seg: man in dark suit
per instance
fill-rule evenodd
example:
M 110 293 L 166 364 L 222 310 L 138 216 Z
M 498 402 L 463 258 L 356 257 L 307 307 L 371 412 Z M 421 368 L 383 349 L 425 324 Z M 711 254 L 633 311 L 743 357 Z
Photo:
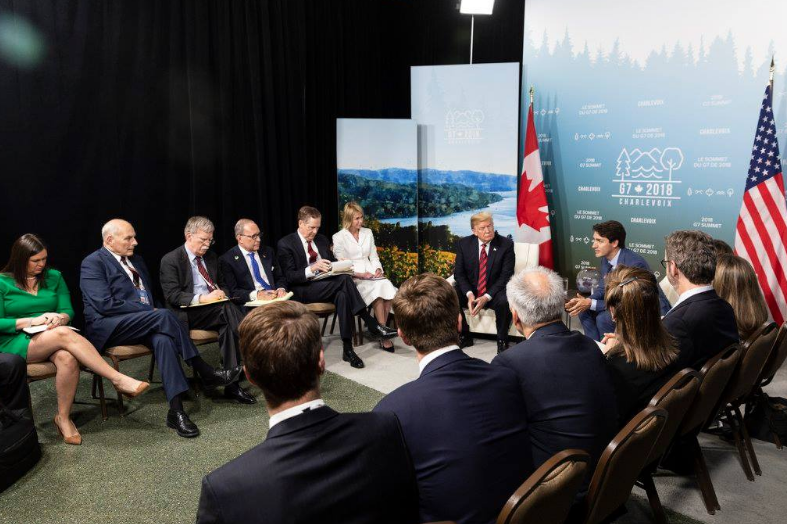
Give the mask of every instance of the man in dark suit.
M 217 257 L 209 248 L 214 242 L 213 238 L 215 227 L 207 217 L 195 216 L 188 220 L 185 227 L 185 244 L 166 254 L 161 260 L 160 273 L 160 281 L 166 304 L 189 329 L 216 330 L 219 334 L 219 343 L 224 367 L 233 368 L 241 364 L 238 341 L 238 327 L 245 313 L 237 306 L 226 299 L 232 293 L 225 288 Z M 224 396 L 242 404 L 252 404 L 257 401 L 236 382 L 224 387 Z
M 498 354 L 508 348 L 508 334 L 511 322 L 511 316 L 505 292 L 505 285 L 514 273 L 515 258 L 513 241 L 500 235 L 495 232 L 492 214 L 485 212 L 480 212 L 471 217 L 472 234 L 457 241 L 454 275 L 462 320 L 459 348 L 470 347 L 473 343 L 465 317 L 464 308 L 468 308 L 472 317 L 476 315 L 481 309 L 490 308 L 495 312 L 497 336 Z
M 419 378 L 397 389 L 380 401 L 373 412 L 394 412 L 399 419 L 418 479 L 421 522 L 449 520 L 463 524 L 493 523 L 506 501 L 533 471 L 528 429 L 523 416 L 525 408 L 518 387 L 516 375 L 511 371 L 468 356 L 458 347 L 458 326 L 460 322 L 457 295 L 448 282 L 434 274 L 424 274 L 408 280 L 402 285 L 393 301 L 400 336 L 405 343 L 414 346 L 421 371 Z
M 234 233 L 238 244 L 229 250 L 219 258 L 220 267 L 228 292 L 238 304 L 258 300 L 268 300 L 286 295 L 286 282 L 276 259 L 273 248 L 261 245 L 261 232 L 256 223 L 249 219 L 242 218 L 235 224 Z
M 593 228 L 593 241 L 592 246 L 596 257 L 600 259 L 600 273 L 601 277 L 598 285 L 588 298 L 578 295 L 566 303 L 565 307 L 571 316 L 579 316 L 585 335 L 599 342 L 606 333 L 614 333 L 615 324 L 606 308 L 604 299 L 605 293 L 605 279 L 608 273 L 618 265 L 643 268 L 650 271 L 649 266 L 643 257 L 625 247 L 626 233 L 625 229 L 620 222 L 612 220 L 595 224 Z M 659 291 L 663 315 L 670 309 L 669 303 L 663 293 Z
M 321 215 L 318 209 L 308 206 L 302 206 L 298 213 L 298 230 L 284 237 L 278 242 L 277 249 L 280 268 L 296 300 L 303 303 L 322 302 L 331 302 L 335 304 L 343 347 L 343 360 L 349 362 L 352 367 L 363 368 L 364 363 L 353 350 L 352 342 L 354 315 L 360 316 L 373 336 L 388 339 L 396 336 L 396 331 L 380 324 L 368 313 L 366 306 L 350 275 L 339 275 L 316 281 L 313 279 L 318 275 L 329 271 L 336 260 L 331 251 L 327 238 L 318 234 L 321 223 Z
M 206 387 L 224 386 L 236 381 L 242 370 L 241 366 L 225 370 L 216 370 L 202 360 L 185 327 L 170 310 L 155 307 L 149 273 L 141 257 L 133 253 L 138 244 L 134 228 L 126 220 L 114 219 L 105 224 L 102 229 L 103 247 L 86 257 L 81 264 L 80 287 L 83 294 L 86 337 L 100 350 L 117 345 L 144 344 L 152 350 L 160 371 L 164 388 L 170 406 L 166 424 L 183 437 L 196 437 L 200 431 L 183 410 L 182 397 L 189 388 L 178 358 L 183 359 L 201 378 Z
M 731 306 L 717 295 L 712 286 L 716 265 L 716 253 L 712 237 L 701 231 L 675 231 L 666 237 L 666 260 L 662 262 L 665 266 L 668 280 L 680 295 L 672 310 L 663 317 L 664 326 L 677 339 L 679 347 L 678 368 L 690 367 L 699 370 L 706 361 L 730 345 L 739 342 L 739 337 L 734 312 Z
M 618 416 L 613 384 L 604 355 L 593 340 L 577 332 L 568 330 L 561 320 L 564 303 L 563 279 L 553 271 L 542 267 L 524 269 L 512 278 L 507 287 L 515 328 L 527 339 L 493 359 L 492 365 L 511 369 L 517 374 L 525 406 L 525 413 L 533 449 L 534 467 L 538 467 L 557 452 L 571 448 L 586 450 L 592 457 L 591 471 L 606 446 L 616 433 Z M 584 480 L 587 488 L 590 475 Z
M 203 478 L 197 524 L 240 523 L 276 523 L 303 524 L 318 522 L 350 524 L 414 524 L 418 522 L 416 483 L 397 418 L 390 413 L 365 413 L 341 414 L 326 406 L 320 397 L 319 381 L 325 367 L 319 320 L 300 303 L 290 301 L 270 304 L 249 314 L 239 328 L 247 378 L 262 389 L 270 418 L 268 435 L 264 442 Z

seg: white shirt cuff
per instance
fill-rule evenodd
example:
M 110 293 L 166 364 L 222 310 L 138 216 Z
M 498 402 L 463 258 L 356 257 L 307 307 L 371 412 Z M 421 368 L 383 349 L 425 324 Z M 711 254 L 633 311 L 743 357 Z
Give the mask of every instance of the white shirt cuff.
M 468 296 L 469 297 L 472 293 L 473 295 L 472 291 L 468 291 L 466 294 L 466 296 Z
M 597 311 L 597 302 L 595 299 L 591 299 L 591 302 L 590 309 L 594 311 Z
M 195 294 L 190 303 L 192 306 L 200 303 L 200 296 L 199 294 Z
M 307 279 L 313 278 L 315 275 L 313 271 L 311 270 L 310 266 L 307 266 L 305 269 L 305 275 Z
M 254 301 L 257 300 L 257 291 L 255 290 L 249 294 L 249 297 L 250 301 Z
M 491 301 L 492 297 L 487 293 L 486 292 L 483 296 L 487 297 L 488 300 Z

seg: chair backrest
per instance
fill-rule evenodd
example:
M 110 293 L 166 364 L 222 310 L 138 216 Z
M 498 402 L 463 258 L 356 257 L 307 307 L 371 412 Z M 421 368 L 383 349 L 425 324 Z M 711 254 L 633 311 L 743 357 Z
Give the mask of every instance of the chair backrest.
M 722 396 L 723 405 L 733 402 L 739 401 L 748 396 L 754 387 L 757 380 L 773 348 L 778 331 L 776 323 L 768 323 L 760 328 L 746 341 L 742 344 L 739 364 L 735 369 Z
M 539 244 L 534 244 L 517 242 L 514 244 L 515 262 L 515 273 L 516 273 L 526 268 L 538 266 L 539 258 Z
M 682 436 L 694 431 L 698 432 L 715 413 L 718 408 L 722 394 L 734 370 L 740 355 L 738 344 L 733 344 L 708 360 L 699 373 L 701 382 L 698 393 L 680 425 L 677 436 Z
M 684 418 L 696 396 L 700 385 L 699 373 L 691 369 L 683 369 L 673 376 L 654 396 L 648 406 L 664 409 L 668 415 L 665 425 L 659 438 L 653 448 L 645 465 L 651 464 L 662 456 L 675 436 L 681 422 Z
M 571 449 L 558 452 L 538 468 L 516 491 L 508 500 L 497 519 L 497 524 L 522 524 L 526 523 L 561 524 L 567 517 L 575 496 L 580 487 L 589 467 L 590 455 L 583 451 Z
M 631 492 L 632 488 L 663 428 L 667 418 L 667 410 L 648 406 L 631 420 L 613 439 L 602 454 L 592 478 L 587 494 L 585 524 L 594 524 L 601 521 L 626 502 Z
M 771 354 L 762 371 L 758 380 L 758 385 L 761 387 L 770 382 L 787 359 L 787 321 L 780 326 Z

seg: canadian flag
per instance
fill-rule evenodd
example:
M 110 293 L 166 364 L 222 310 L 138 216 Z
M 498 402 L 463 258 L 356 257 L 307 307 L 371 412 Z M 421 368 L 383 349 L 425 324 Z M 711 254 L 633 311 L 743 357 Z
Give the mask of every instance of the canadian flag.
M 528 114 L 524 152 L 524 159 L 519 192 L 517 210 L 517 217 L 519 226 L 516 232 L 516 241 L 539 245 L 539 265 L 550 268 L 554 268 L 548 205 L 544 185 L 536 130 L 535 128 L 533 107 L 531 102 Z

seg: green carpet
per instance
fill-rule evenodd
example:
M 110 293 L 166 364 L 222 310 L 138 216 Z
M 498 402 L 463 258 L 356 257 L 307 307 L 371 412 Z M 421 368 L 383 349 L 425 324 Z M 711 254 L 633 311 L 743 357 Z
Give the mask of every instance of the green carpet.
M 206 398 L 203 393 L 186 403 L 186 410 L 203 433 L 196 439 L 183 439 L 166 427 L 164 421 L 168 408 L 158 376 L 144 396 L 126 403 L 127 415 L 121 419 L 113 403 L 109 405 L 109 420 L 102 422 L 98 401 L 90 398 L 90 376 L 83 373 L 73 417 L 83 437 L 82 446 L 68 446 L 62 442 L 52 422 L 56 406 L 53 379 L 31 384 L 31 391 L 43 457 L 37 466 L 16 484 L 0 495 L 0 523 L 19 524 L 45 523 L 112 524 L 151 522 L 161 524 L 194 522 L 202 476 L 261 442 L 266 436 L 268 418 L 260 391 L 256 388 L 248 388 L 261 402 L 253 406 L 243 406 L 217 398 Z M 322 395 L 328 405 L 341 412 L 369 411 L 383 396 L 380 392 L 331 373 L 326 373 L 322 382 Z M 650 522 L 646 501 L 635 496 L 629 504 L 631 511 L 626 521 Z M 121 370 L 139 379 L 147 375 L 148 357 L 121 363 Z M 215 365 L 218 360 L 218 348 L 216 344 L 200 348 L 206 360 Z M 670 511 L 670 523 L 691 524 L 698 522 Z M 114 399 L 114 389 L 105 381 L 107 393 Z

